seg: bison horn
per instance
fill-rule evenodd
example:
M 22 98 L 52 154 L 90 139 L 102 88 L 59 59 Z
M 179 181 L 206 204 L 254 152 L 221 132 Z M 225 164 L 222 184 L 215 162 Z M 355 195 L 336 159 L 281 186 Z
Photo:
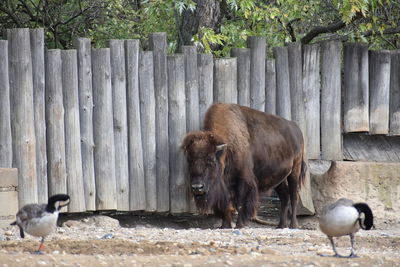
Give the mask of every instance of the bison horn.
M 217 144 L 216 149 L 217 152 L 222 150 L 228 145 L 226 144 L 220 144 L 222 145 L 218 145 Z

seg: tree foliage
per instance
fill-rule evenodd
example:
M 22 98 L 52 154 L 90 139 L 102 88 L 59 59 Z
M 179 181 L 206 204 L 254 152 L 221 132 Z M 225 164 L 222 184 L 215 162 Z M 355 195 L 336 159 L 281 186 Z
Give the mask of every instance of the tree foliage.
M 269 47 L 280 46 L 288 42 L 301 42 L 305 44 L 330 39 L 337 39 L 345 41 L 360 41 L 369 43 L 373 49 L 385 48 L 392 49 L 400 48 L 400 1 L 396 0 L 1 0 L 0 11 L 1 28 L 28 27 L 41 27 L 45 29 L 47 47 L 52 48 L 71 48 L 74 37 L 91 37 L 95 46 L 104 46 L 107 39 L 121 39 L 136 38 L 142 40 L 142 44 L 146 49 L 148 35 L 153 32 L 167 32 L 169 48 L 171 52 L 177 50 L 181 44 L 196 44 L 200 50 L 222 56 L 228 55 L 230 47 L 245 47 L 247 36 L 252 35 L 265 36 Z

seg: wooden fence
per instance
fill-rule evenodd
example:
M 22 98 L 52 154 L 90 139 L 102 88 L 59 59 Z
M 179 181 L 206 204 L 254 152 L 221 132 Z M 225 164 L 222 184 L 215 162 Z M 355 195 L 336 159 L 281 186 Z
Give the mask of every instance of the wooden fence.
M 140 210 L 177 213 L 195 210 L 189 198 L 184 157 L 179 147 L 184 135 L 189 131 L 200 129 L 206 109 L 214 102 L 238 103 L 281 116 L 297 122 L 305 135 L 308 159 L 342 160 L 354 152 L 343 148 L 342 142 L 355 139 L 351 133 L 358 132 L 391 137 L 400 135 L 400 52 L 368 51 L 367 45 L 332 41 L 303 46 L 297 43 L 273 49 L 274 59 L 265 57 L 266 43 L 264 37 L 249 37 L 248 48 L 232 49 L 230 58 L 214 58 L 208 54 L 198 54 L 194 46 L 183 46 L 180 53 L 167 55 L 166 33 L 153 33 L 149 38 L 151 51 L 140 51 L 139 40 L 110 40 L 107 48 L 93 49 L 88 38 L 77 38 L 74 50 L 45 50 L 43 29 L 9 29 L 6 40 L 0 40 L 0 167 L 15 167 L 19 169 L 19 204 L 46 202 L 48 195 L 56 193 L 67 193 L 71 195 L 70 212 L 101 210 Z

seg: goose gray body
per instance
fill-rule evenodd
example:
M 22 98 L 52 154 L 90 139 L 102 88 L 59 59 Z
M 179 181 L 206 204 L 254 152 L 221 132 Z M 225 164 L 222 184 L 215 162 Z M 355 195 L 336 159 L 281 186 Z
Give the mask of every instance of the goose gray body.
M 21 238 L 24 238 L 25 232 L 33 236 L 38 237 L 42 237 L 41 242 L 37 252 L 40 252 L 43 247 L 44 239 L 56 229 L 59 212 L 60 209 L 65 206 L 69 204 L 69 196 L 64 194 L 59 194 L 50 197 L 47 204 L 28 204 L 24 206 L 20 209 L 16 215 L 16 221 L 10 225 L 15 225 L 19 226 Z
M 335 202 L 326 206 L 323 208 L 319 217 L 319 225 L 322 232 L 327 235 L 330 241 L 336 257 L 344 257 L 338 254 L 332 237 L 338 237 L 348 235 L 350 236 L 351 246 L 351 254 L 347 257 L 356 257 L 354 250 L 354 234 L 361 228 L 368 230 L 373 226 L 373 217 L 372 212 L 368 205 L 364 203 L 354 203 L 351 199 L 341 198 Z M 361 216 L 362 212 L 366 216 L 363 222 Z

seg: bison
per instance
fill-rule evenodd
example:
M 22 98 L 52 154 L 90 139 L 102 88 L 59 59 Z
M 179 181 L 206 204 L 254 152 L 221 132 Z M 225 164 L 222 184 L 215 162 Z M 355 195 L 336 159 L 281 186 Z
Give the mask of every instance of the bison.
M 222 218 L 222 228 L 231 228 L 234 212 L 238 212 L 236 227 L 240 228 L 244 226 L 256 215 L 259 192 L 275 189 L 280 199 L 281 209 L 279 228 L 287 228 L 287 217 L 290 199 L 292 211 L 290 228 L 297 228 L 297 222 L 296 214 L 298 199 L 298 193 L 305 178 L 306 165 L 304 159 L 304 147 L 303 136 L 298 126 L 293 122 L 280 117 L 235 104 L 223 104 L 219 103 L 211 106 L 207 111 L 204 121 L 204 130 L 191 132 L 186 135 L 182 143 L 182 148 L 187 159 L 190 178 L 190 187 L 198 210 L 202 213 L 212 210 L 216 216 Z

